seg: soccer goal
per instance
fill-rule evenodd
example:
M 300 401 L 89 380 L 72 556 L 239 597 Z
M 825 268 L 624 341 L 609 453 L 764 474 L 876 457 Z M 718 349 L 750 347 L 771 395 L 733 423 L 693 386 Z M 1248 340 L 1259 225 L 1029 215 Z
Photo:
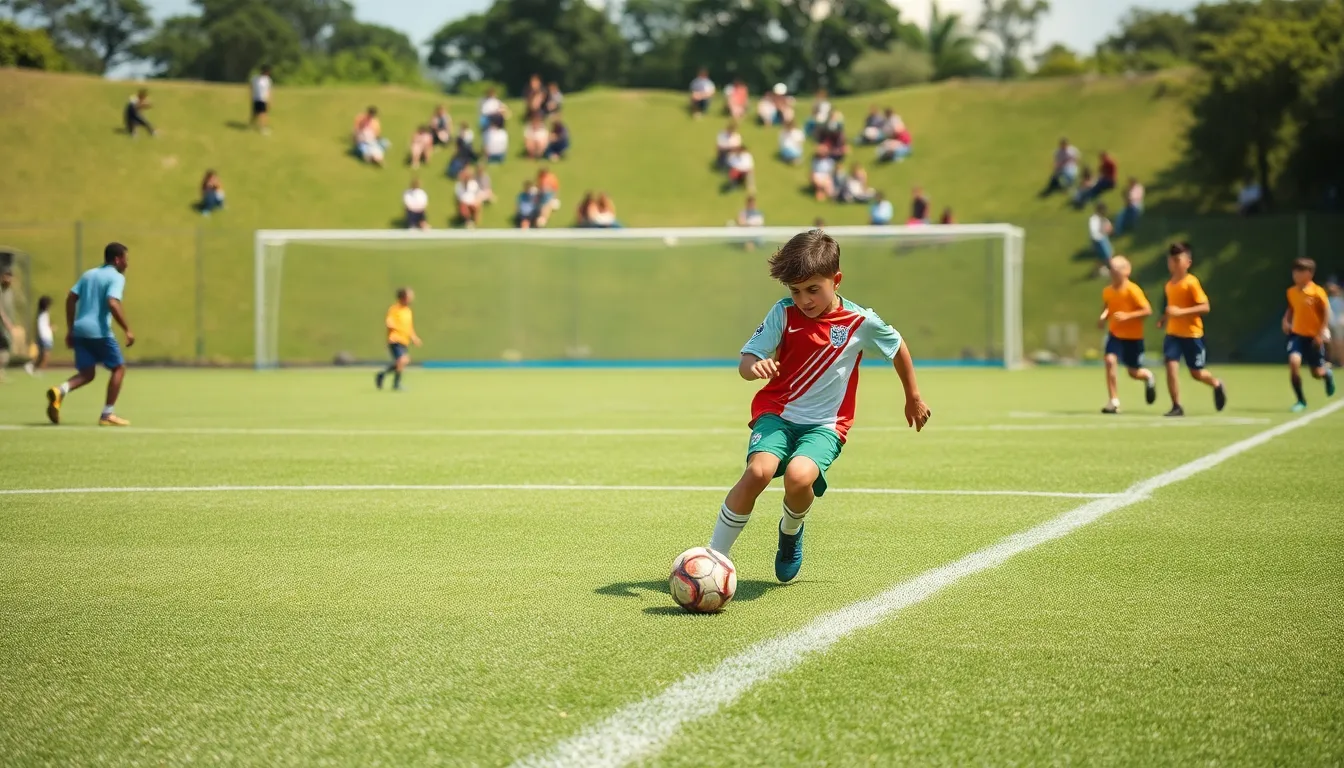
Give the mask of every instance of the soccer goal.
M 399 286 L 415 290 L 415 324 L 425 346 L 414 355 L 427 366 L 684 366 L 735 363 L 738 349 L 785 290 L 768 276 L 766 258 L 801 229 L 790 227 L 724 228 L 496 230 L 261 230 L 255 236 L 255 367 L 384 360 L 383 316 Z M 1024 231 L 1006 224 L 826 228 L 841 243 L 842 295 L 875 310 L 902 333 L 919 363 L 1016 367 L 1022 364 L 1022 274 Z

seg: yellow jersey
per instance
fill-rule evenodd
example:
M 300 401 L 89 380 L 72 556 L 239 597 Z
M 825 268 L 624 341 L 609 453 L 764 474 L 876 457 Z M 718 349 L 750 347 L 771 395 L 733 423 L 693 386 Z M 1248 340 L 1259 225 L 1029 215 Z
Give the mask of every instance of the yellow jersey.
M 1192 274 L 1188 274 L 1182 278 L 1169 280 L 1165 285 L 1165 297 L 1168 306 L 1184 309 L 1208 302 L 1208 297 L 1198 279 Z M 1186 315 L 1188 316 L 1166 318 L 1166 329 L 1168 335 L 1186 338 L 1202 338 L 1204 334 L 1202 315 Z
M 1291 334 L 1313 338 L 1320 336 L 1326 326 L 1329 313 L 1329 298 L 1323 287 L 1313 282 L 1301 288 L 1294 285 L 1287 290 L 1287 300 L 1292 313 Z
M 389 308 L 386 316 L 387 340 L 389 344 L 397 344 L 408 345 L 414 333 L 411 307 L 396 303 Z
M 1150 304 L 1141 288 L 1134 282 L 1127 280 L 1119 289 L 1110 284 L 1104 288 L 1102 294 L 1104 304 L 1109 314 L 1108 323 L 1108 333 L 1113 338 L 1123 340 L 1142 340 L 1144 336 L 1144 317 L 1138 317 L 1120 321 L 1115 319 L 1115 313 L 1129 313 L 1150 309 Z

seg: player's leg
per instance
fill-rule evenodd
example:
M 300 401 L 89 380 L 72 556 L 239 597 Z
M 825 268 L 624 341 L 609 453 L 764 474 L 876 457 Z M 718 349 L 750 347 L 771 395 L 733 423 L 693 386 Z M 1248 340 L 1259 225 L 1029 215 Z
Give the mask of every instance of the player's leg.
M 121 390 L 126 371 L 125 363 L 115 338 L 108 338 L 100 341 L 104 342 L 100 361 L 110 372 L 105 403 L 99 422 L 100 426 L 129 426 L 130 422 L 117 416 L 115 412 L 115 406 Z
M 1104 365 L 1108 399 L 1107 405 L 1102 410 L 1102 414 L 1118 414 L 1119 407 L 1117 370 L 1118 366 L 1118 358 L 1116 354 L 1109 353 L 1104 356 Z
M 379 371 L 375 377 L 375 384 L 378 389 L 382 389 L 386 375 L 397 371 L 397 362 L 402 355 L 402 345 L 394 343 L 388 343 L 388 349 L 391 361 L 387 366 Z
M 1183 408 L 1180 403 L 1180 395 L 1178 375 L 1179 371 L 1179 363 L 1181 356 L 1180 339 L 1172 336 L 1167 336 L 1164 341 L 1163 353 L 1165 364 L 1167 385 L 1172 405 L 1171 410 L 1165 415 L 1173 417 L 1184 416 Z
M 1206 369 L 1207 350 L 1203 338 L 1196 339 L 1183 339 L 1186 363 L 1192 378 L 1211 387 L 1213 391 L 1216 410 L 1221 412 L 1226 404 L 1226 395 L 1223 383 Z
M 782 460 L 791 454 L 793 446 L 791 436 L 783 419 L 770 413 L 760 417 L 754 425 L 749 443 L 745 471 L 727 495 L 721 509 L 708 547 L 727 555 L 750 517 L 757 499 L 781 469 Z
M 838 456 L 842 447 L 838 434 L 828 427 L 814 427 L 804 431 L 799 435 L 793 455 L 788 461 L 783 473 L 785 492 L 779 530 L 779 540 L 775 561 L 775 572 L 778 580 L 787 583 L 796 577 L 802 565 L 804 521 L 816 497 L 824 494 L 826 489 L 825 472 Z
M 98 360 L 97 350 L 90 345 L 91 339 L 73 338 L 73 345 L 75 360 L 76 374 L 63 383 L 48 390 L 46 394 L 48 403 L 46 411 L 49 420 L 54 424 L 60 424 L 60 411 L 65 395 L 95 380 Z
M 394 373 L 393 386 L 393 391 L 398 391 L 402 389 L 401 382 L 403 373 L 410 361 L 409 353 L 403 348 L 402 352 L 396 359 L 393 364 Z
M 1145 400 L 1148 405 L 1152 405 L 1156 401 L 1157 393 L 1157 388 L 1154 374 L 1143 365 L 1145 352 L 1143 339 L 1123 341 L 1121 361 L 1131 379 L 1142 381 L 1145 387 Z
M 1288 356 L 1288 362 L 1290 377 L 1290 383 L 1296 399 L 1291 409 L 1295 412 L 1302 411 L 1307 407 L 1302 385 L 1301 374 L 1302 354 L 1295 348 L 1294 339 L 1290 338 L 1289 343 L 1290 352 Z
M 1304 339 L 1306 349 L 1303 355 L 1303 362 L 1311 372 L 1314 378 L 1324 381 L 1326 396 L 1331 398 L 1335 392 L 1335 384 L 1333 374 L 1326 359 L 1326 353 L 1324 344 L 1317 344 L 1314 338 Z

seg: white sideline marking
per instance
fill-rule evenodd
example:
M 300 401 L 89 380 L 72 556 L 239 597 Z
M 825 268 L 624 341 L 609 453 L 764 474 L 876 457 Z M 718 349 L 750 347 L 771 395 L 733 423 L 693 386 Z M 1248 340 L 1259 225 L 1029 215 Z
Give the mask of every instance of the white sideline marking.
M 655 696 L 627 705 L 605 719 L 554 745 L 551 749 L 514 763 L 519 768 L 542 766 L 620 766 L 656 753 L 688 722 L 707 716 L 731 703 L 752 686 L 794 666 L 808 654 L 824 651 L 850 634 L 873 625 L 897 611 L 922 602 L 965 577 L 996 567 L 1014 556 L 1064 536 L 1112 512 L 1148 499 L 1153 492 L 1199 474 L 1284 434 L 1340 410 L 1344 400 L 1262 432 L 1152 478 L 1136 483 L 1121 494 L 1092 501 L 1053 519 L 1010 536 L 993 545 L 895 585 L 883 593 L 822 616 L 794 632 L 757 643 L 711 669 L 685 677 Z
M 293 428 L 167 427 L 133 427 L 125 429 L 111 429 L 90 425 L 0 425 L 0 431 L 34 431 L 54 433 L 95 431 L 105 434 L 130 435 L 142 434 L 220 436 L 326 436 L 375 437 L 494 437 L 523 436 L 675 436 L 742 435 L 748 432 L 744 422 L 743 427 L 667 428 L 575 428 L 387 429 Z M 933 426 L 931 432 L 1091 431 L 1105 429 L 1259 425 L 1270 423 L 1268 418 L 1226 418 L 1217 420 L 1197 418 L 1133 420 L 1122 418 L 1105 422 L 1026 424 L 1022 423 Z M 908 425 L 855 427 L 853 434 L 907 431 Z
M 640 492 L 726 492 L 727 486 L 594 485 L 536 484 L 472 484 L 424 485 L 383 484 L 327 485 L 224 485 L 202 486 L 148 486 L 0 489 L 0 496 L 35 495 L 135 493 L 286 492 L 433 491 L 577 491 Z M 1014 490 L 839 488 L 828 491 L 837 494 L 959 496 L 997 496 L 1063 498 L 1108 498 L 1116 494 Z M 781 491 L 780 487 L 770 487 L 769 491 Z

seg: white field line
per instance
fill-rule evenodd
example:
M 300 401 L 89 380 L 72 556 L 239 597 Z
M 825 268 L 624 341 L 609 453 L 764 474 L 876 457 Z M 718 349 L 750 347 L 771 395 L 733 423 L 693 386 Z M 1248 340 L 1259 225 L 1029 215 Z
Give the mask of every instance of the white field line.
M 600 437 L 742 435 L 748 432 L 745 424 L 740 427 L 669 428 L 568 428 L 394 429 L 174 427 L 133 427 L 126 429 L 112 429 L 89 425 L 0 425 L 0 431 L 34 431 L 56 434 L 74 431 L 124 435 L 152 434 L 162 435 L 233 436 L 403 437 L 499 437 L 560 436 Z M 995 424 L 931 426 L 930 433 L 945 432 L 1092 431 L 1106 429 L 1261 425 L 1269 423 L 1269 418 L 1240 418 L 1210 419 L 1188 418 L 1157 420 L 1116 420 L 1095 423 Z M 854 428 L 853 434 L 907 431 L 908 426 L 868 426 Z
M 713 668 L 684 678 L 657 695 L 632 703 L 547 750 L 515 763 L 518 768 L 544 766 L 620 766 L 657 753 L 686 723 L 709 716 L 733 702 L 749 688 L 797 665 L 806 655 L 824 651 L 848 635 L 873 625 L 895 612 L 921 602 L 962 579 L 997 566 L 1019 554 L 1066 535 L 1110 513 L 1148 499 L 1156 491 L 1192 477 L 1289 432 L 1340 410 L 1343 401 L 1269 429 L 1134 485 L 1121 494 L 1089 502 L 1058 517 L 1008 537 L 991 546 L 897 584 L 877 596 L 821 616 L 799 630 L 757 643 Z
M 308 492 L 443 491 L 547 491 L 622 492 L 726 492 L 726 486 L 592 485 L 538 484 L 459 484 L 443 485 L 353 484 L 349 485 L 329 484 L 325 485 L 224 485 L 202 486 L 144 486 L 0 489 L 0 496 L 136 493 Z M 990 496 L 1064 498 L 1107 498 L 1115 494 L 1018 490 L 838 488 L 828 491 L 835 494 L 949 496 Z M 771 487 L 770 491 L 781 491 L 780 487 Z

